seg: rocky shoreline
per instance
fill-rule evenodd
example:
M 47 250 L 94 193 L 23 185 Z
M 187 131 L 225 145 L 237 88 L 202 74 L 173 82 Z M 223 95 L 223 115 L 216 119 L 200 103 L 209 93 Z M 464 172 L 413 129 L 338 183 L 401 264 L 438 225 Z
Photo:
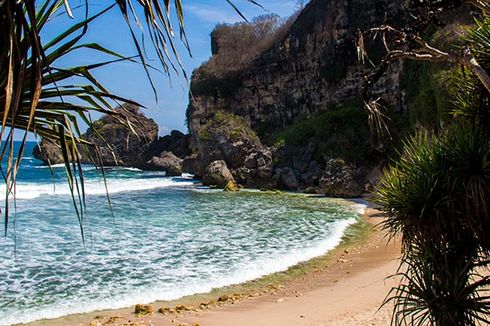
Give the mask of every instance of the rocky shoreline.
M 105 116 L 95 122 L 82 137 L 96 146 L 100 159 L 96 159 L 96 154 L 93 149 L 79 148 L 82 155 L 82 162 L 107 166 L 119 165 L 155 171 L 165 171 L 167 176 L 178 176 L 184 173 L 191 173 L 205 185 L 237 190 L 241 187 L 269 190 L 297 190 L 312 194 L 323 194 L 336 197 L 357 197 L 372 187 L 371 181 L 367 179 L 364 171 L 339 158 L 330 159 L 322 167 L 313 156 L 315 147 L 312 143 L 307 145 L 301 160 L 297 160 L 292 164 L 284 163 L 285 151 L 284 147 L 269 147 L 263 144 L 254 131 L 248 127 L 240 117 L 221 112 L 210 119 L 198 138 L 194 138 L 175 130 L 169 135 L 158 138 L 158 126 L 153 120 L 146 117 L 135 106 L 125 106 L 116 109 L 117 117 Z M 34 149 L 33 156 L 47 164 L 58 164 L 63 162 L 61 152 L 55 144 L 44 142 Z M 132 126 L 139 126 L 136 131 L 129 129 L 125 124 L 128 120 Z
M 187 113 L 188 135 L 175 130 L 168 136 L 158 137 L 158 126 L 154 121 L 145 117 L 136 106 L 126 105 L 116 109 L 116 115 L 103 117 L 95 122 L 82 138 L 97 146 L 101 160 L 94 160 L 97 155 L 89 150 L 82 155 L 82 161 L 166 171 L 167 175 L 192 174 L 206 185 L 225 188 L 228 184 L 249 188 L 291 190 L 338 197 L 355 197 L 373 189 L 387 156 L 385 149 L 393 146 L 391 137 L 373 136 L 368 126 L 368 118 L 360 98 L 365 67 L 359 59 L 356 48 L 358 32 L 388 21 L 395 26 L 404 23 L 399 18 L 406 4 L 404 0 L 374 3 L 359 1 L 350 2 L 342 0 L 312 0 L 280 31 L 270 29 L 268 45 L 244 61 L 235 55 L 236 45 L 247 51 L 248 44 L 240 44 L 240 31 L 247 29 L 245 25 L 227 25 L 211 34 L 212 56 L 209 61 L 194 71 L 192 75 Z M 387 115 L 395 121 L 404 121 L 406 104 L 402 85 L 403 65 L 399 63 L 391 66 L 374 88 L 375 92 L 383 95 L 384 104 L 392 109 Z M 59 163 L 61 158 L 54 144 L 43 143 L 34 155 L 45 162 Z M 366 40 L 370 52 L 383 51 L 382 44 Z M 399 127 L 392 135 L 402 133 Z

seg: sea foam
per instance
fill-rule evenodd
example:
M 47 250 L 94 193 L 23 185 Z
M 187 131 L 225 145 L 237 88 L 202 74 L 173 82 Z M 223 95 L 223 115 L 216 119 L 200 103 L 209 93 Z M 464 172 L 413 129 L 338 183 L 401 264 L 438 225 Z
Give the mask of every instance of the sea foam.
M 155 177 L 156 178 L 138 179 L 116 179 L 110 178 L 106 179 L 107 183 L 107 189 L 110 194 L 125 192 L 130 192 L 148 190 L 160 188 L 191 186 L 197 182 L 189 178 L 177 178 Z M 16 199 L 32 199 L 44 196 L 66 196 L 71 195 L 70 189 L 67 182 L 60 181 L 55 183 L 42 183 L 18 182 L 16 185 Z M 104 195 L 107 193 L 105 184 L 103 178 L 96 179 L 85 180 L 85 195 Z M 5 198 L 5 188 L 0 188 L 0 198 Z
M 115 219 L 104 208 L 106 191 L 103 179 L 90 174 L 86 179 L 86 194 L 93 197 L 87 209 L 90 220 L 86 235 L 86 250 L 82 245 L 68 187 L 61 179 L 54 185 L 50 183 L 18 182 L 17 187 L 17 211 L 15 218 L 15 237 L 0 238 L 0 326 L 99 310 L 128 307 L 138 303 L 148 303 L 159 300 L 171 300 L 197 293 L 206 293 L 216 288 L 252 280 L 268 274 L 283 271 L 294 265 L 325 253 L 339 244 L 348 226 L 354 223 L 365 208 L 365 204 L 335 199 L 309 197 L 297 194 L 245 191 L 231 193 L 203 188 L 187 174 L 179 178 L 164 177 L 161 173 L 131 171 L 116 168 L 108 171 L 108 189 L 114 204 Z
M 132 306 L 140 303 L 145 304 L 163 300 L 174 300 L 186 296 L 201 293 L 207 293 L 217 288 L 250 281 L 274 273 L 284 271 L 297 264 L 321 255 L 336 247 L 341 241 L 347 227 L 355 223 L 356 218 L 351 218 L 332 223 L 328 237 L 310 244 L 305 248 L 285 252 L 281 251 L 268 257 L 235 265 L 228 274 L 220 274 L 210 278 L 187 282 L 180 286 L 157 284 L 151 287 L 140 289 L 127 293 L 119 293 L 115 290 L 113 297 L 94 300 L 88 300 L 80 299 L 57 303 L 53 305 L 46 306 L 41 309 L 35 308 L 30 308 L 2 316 L 0 325 L 7 325 L 15 323 L 26 323 L 42 319 L 58 318 L 68 315 L 108 309 L 118 309 Z M 187 270 L 183 269 L 175 273 L 181 275 L 185 275 Z

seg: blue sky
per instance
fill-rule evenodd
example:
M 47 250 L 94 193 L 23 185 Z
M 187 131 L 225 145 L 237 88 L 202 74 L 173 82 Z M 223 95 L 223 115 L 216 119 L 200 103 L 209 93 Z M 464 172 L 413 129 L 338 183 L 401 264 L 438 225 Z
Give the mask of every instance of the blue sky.
M 170 130 L 177 129 L 186 132 L 185 119 L 185 113 L 188 102 L 188 89 L 184 77 L 173 74 L 170 81 L 164 74 L 152 74 L 157 88 L 158 98 L 157 103 L 141 66 L 129 63 L 122 63 L 100 69 L 94 73 L 105 87 L 111 91 L 130 99 L 135 100 L 147 107 L 145 114 L 158 122 L 161 135 L 167 134 Z M 192 53 L 192 59 L 178 40 L 180 57 L 189 76 L 194 69 L 207 60 L 211 56 L 210 45 L 210 33 L 217 23 L 233 23 L 243 20 L 225 0 L 183 0 L 185 20 L 185 28 Z M 97 42 L 106 47 L 127 55 L 136 54 L 136 50 L 117 9 L 115 9 L 93 23 L 85 38 L 85 42 Z M 297 0 L 264 0 L 258 1 L 264 6 L 265 10 L 251 4 L 245 0 L 235 0 L 234 2 L 248 19 L 258 15 L 274 13 L 282 17 L 290 16 L 294 11 L 297 5 Z M 59 64 L 64 65 L 90 63 L 101 59 L 102 57 L 92 52 L 83 51 L 73 55 Z M 57 34 L 68 24 L 74 22 L 62 17 L 51 23 L 50 27 L 44 34 L 45 40 Z M 111 1 L 105 0 L 91 3 L 92 14 L 102 9 L 103 5 Z M 148 54 L 150 62 L 157 63 L 155 54 L 150 50 Z M 75 10 L 73 14 L 83 16 L 83 11 Z

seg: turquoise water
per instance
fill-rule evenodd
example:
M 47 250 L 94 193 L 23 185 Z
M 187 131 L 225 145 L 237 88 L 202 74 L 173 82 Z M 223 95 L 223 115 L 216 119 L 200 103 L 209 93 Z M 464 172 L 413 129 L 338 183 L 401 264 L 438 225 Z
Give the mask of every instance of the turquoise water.
M 250 191 L 228 193 L 203 187 L 189 177 L 169 178 L 162 173 L 148 172 L 120 167 L 107 169 L 107 180 L 113 206 L 114 218 L 108 207 L 103 180 L 93 167 L 86 166 L 87 212 L 85 248 L 82 242 L 79 226 L 67 187 L 63 181 L 63 167 L 55 167 L 55 185 L 48 169 L 30 156 L 29 151 L 22 163 L 17 189 L 16 212 L 12 214 L 7 237 L 0 238 L 0 325 L 4 325 L 103 309 L 123 307 L 160 300 L 169 300 L 196 293 L 208 292 L 214 288 L 242 282 L 285 269 L 302 261 L 321 255 L 338 244 L 346 228 L 355 221 L 363 205 L 332 199 L 309 197 L 298 194 L 279 194 Z

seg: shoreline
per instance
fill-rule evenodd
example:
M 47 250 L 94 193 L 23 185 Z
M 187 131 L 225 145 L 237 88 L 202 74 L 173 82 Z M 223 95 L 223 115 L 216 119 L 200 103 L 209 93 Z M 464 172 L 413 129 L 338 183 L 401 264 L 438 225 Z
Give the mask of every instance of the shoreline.
M 348 228 L 340 244 L 323 255 L 290 267 L 287 271 L 274 273 L 249 282 L 219 288 L 204 294 L 197 294 L 170 301 L 157 301 L 149 305 L 153 308 L 153 314 L 141 316 L 134 315 L 134 306 L 128 308 L 107 310 L 71 315 L 54 319 L 45 319 L 26 324 L 31 326 L 64 325 L 215 325 L 228 325 L 226 319 L 233 318 L 233 325 L 248 325 L 251 318 L 257 318 L 252 325 L 261 325 L 261 319 L 267 318 L 265 325 L 288 325 L 288 319 L 284 320 L 283 313 L 266 318 L 278 308 L 290 311 L 297 306 L 307 309 L 316 305 L 309 303 L 296 304 L 292 307 L 287 306 L 295 301 L 304 301 L 319 291 L 332 292 L 330 297 L 345 293 L 350 287 L 345 284 L 366 277 L 366 273 L 374 274 L 369 279 L 383 274 L 381 282 L 388 286 L 387 290 L 378 294 L 383 298 L 371 302 L 370 298 L 357 303 L 355 307 L 346 306 L 345 313 L 352 309 L 359 310 L 357 306 L 368 306 L 376 312 L 392 285 L 383 282 L 384 277 L 394 274 L 398 265 L 397 259 L 400 255 L 399 244 L 396 240 L 387 246 L 383 232 L 372 228 L 382 220 L 376 210 L 367 206 L 363 219 Z M 376 318 L 382 317 L 383 321 L 378 325 L 383 325 L 389 322 L 389 313 L 382 311 Z M 311 314 L 305 312 L 299 320 L 290 325 L 312 321 L 304 317 Z M 338 307 L 329 313 L 330 309 L 323 310 L 327 314 L 339 313 L 343 310 Z M 320 301 L 326 295 L 324 293 L 313 301 Z M 336 322 L 341 316 L 337 316 L 328 323 Z M 330 316 L 322 316 L 321 321 L 327 320 Z M 354 293 L 356 303 L 358 295 Z M 366 312 L 372 318 L 373 313 Z M 358 315 L 357 311 L 350 311 Z

